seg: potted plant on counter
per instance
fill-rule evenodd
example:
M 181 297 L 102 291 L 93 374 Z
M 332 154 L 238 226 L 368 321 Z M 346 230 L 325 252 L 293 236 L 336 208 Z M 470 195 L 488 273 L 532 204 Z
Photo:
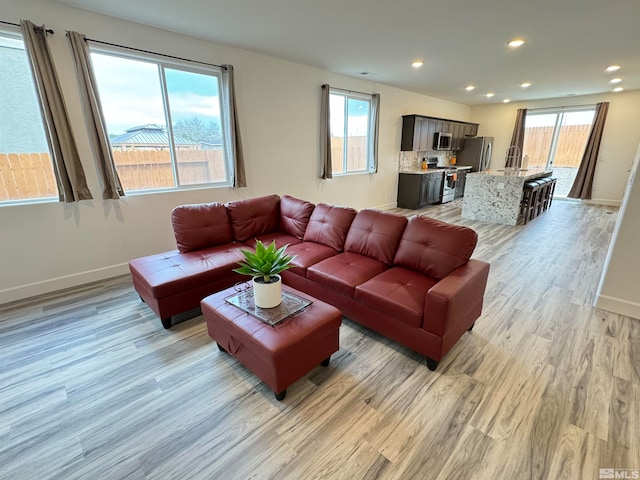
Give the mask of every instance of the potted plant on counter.
M 253 276 L 253 287 L 255 306 L 262 308 L 272 308 L 278 306 L 282 301 L 281 278 L 279 273 L 289 268 L 291 262 L 296 256 L 288 256 L 285 254 L 288 244 L 278 249 L 274 241 L 268 246 L 257 240 L 255 251 L 241 250 L 245 260 L 237 263 L 241 266 L 233 271 L 241 274 Z

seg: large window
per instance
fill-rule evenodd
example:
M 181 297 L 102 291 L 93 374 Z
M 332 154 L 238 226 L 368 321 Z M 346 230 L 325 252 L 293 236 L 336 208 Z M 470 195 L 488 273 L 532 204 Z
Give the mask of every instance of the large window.
M 331 139 L 332 171 L 333 175 L 371 172 L 373 168 L 373 128 L 371 96 L 367 95 L 354 94 L 330 89 L 330 119 Z
M 29 201 L 41 201 L 45 199 L 57 200 L 58 192 L 48 145 L 46 138 L 35 89 L 23 41 L 21 35 L 0 32 L 0 108 L 0 203 L 9 203 Z
M 572 110 L 547 110 L 539 112 L 528 112 L 525 121 L 525 134 L 523 148 L 523 155 L 529 155 L 529 166 L 537 166 L 553 169 L 554 175 L 558 179 L 554 195 L 561 197 L 566 197 L 575 179 L 584 152 L 595 114 L 595 108 L 591 107 Z
M 152 58 L 134 57 L 111 51 L 92 50 L 91 59 L 97 82 L 101 104 L 117 171 L 124 190 L 130 192 L 208 185 L 230 185 L 231 173 L 224 140 L 225 127 L 222 112 L 220 70 L 213 67 L 200 68 L 189 64 L 169 63 Z

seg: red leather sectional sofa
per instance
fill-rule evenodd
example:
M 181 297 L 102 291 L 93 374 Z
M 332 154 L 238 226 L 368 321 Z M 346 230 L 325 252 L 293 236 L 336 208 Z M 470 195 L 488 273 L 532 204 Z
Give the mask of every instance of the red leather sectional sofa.
M 232 271 L 240 257 L 239 249 L 254 246 L 256 240 L 289 245 L 288 252 L 296 256 L 292 268 L 282 273 L 283 283 L 338 307 L 346 317 L 378 332 L 426 356 L 431 371 L 481 314 L 489 267 L 488 263 L 470 258 L 477 242 L 477 234 L 471 229 L 420 216 L 409 219 L 401 215 L 369 209 L 358 211 L 352 208 L 313 203 L 287 196 L 270 196 L 231 202 L 178 206 L 171 214 L 178 250 L 131 260 L 129 264 L 135 288 L 141 297 L 162 320 L 163 326 L 170 328 L 172 316 L 196 308 L 205 296 L 248 279 Z

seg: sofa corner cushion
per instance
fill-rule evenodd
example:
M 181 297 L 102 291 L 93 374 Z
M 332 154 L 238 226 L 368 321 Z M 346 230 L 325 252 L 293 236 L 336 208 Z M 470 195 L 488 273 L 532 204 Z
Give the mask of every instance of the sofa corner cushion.
M 178 250 L 183 253 L 232 242 L 233 238 L 233 233 L 227 210 L 223 204 L 217 203 L 193 204 L 176 206 L 171 213 L 171 219 Z
M 267 196 L 229 202 L 226 205 L 232 225 L 234 238 L 238 241 L 243 242 L 251 238 L 267 233 L 273 232 L 279 230 L 280 204 L 280 197 L 276 194 Z
M 407 224 L 406 216 L 366 208 L 358 213 L 352 223 L 345 242 L 345 250 L 367 256 L 378 260 L 388 265 L 392 263 L 401 237 Z
M 313 242 L 322 244 L 332 248 L 337 251 L 342 251 L 350 227 L 357 213 L 355 209 L 351 208 L 320 203 L 315 208 L 310 218 L 304 237 L 304 242 Z
M 304 236 L 307 226 L 315 206 L 314 204 L 307 201 L 298 199 L 288 195 L 284 195 L 280 201 L 280 230 L 302 240 Z
M 451 224 L 423 216 L 415 216 L 410 219 L 402 237 L 395 256 L 394 264 L 414 270 L 436 279 L 442 279 L 454 270 L 468 262 L 476 246 L 478 237 L 475 231 L 467 227 Z

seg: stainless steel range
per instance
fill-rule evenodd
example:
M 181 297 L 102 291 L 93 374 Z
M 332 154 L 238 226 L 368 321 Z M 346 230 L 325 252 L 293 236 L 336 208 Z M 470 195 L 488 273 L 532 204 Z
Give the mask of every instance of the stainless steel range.
M 442 203 L 452 202 L 455 198 L 457 178 L 457 169 L 445 168 L 442 195 Z
M 453 201 L 455 198 L 457 178 L 457 169 L 454 167 L 441 167 L 437 166 L 437 157 L 432 157 L 427 160 L 428 169 L 444 170 L 443 183 L 441 190 L 441 203 L 445 203 Z

